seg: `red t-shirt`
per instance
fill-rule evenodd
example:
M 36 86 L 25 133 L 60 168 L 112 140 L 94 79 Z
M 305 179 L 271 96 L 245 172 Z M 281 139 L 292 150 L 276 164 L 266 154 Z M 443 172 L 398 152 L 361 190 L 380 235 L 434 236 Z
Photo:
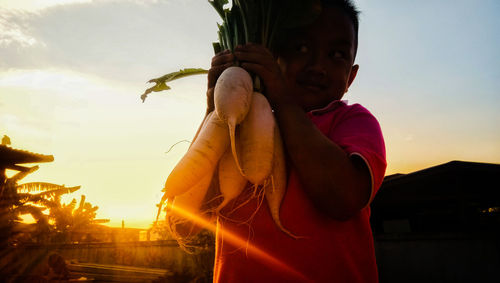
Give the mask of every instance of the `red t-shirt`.
M 266 202 L 261 199 L 254 199 L 230 214 L 227 218 L 219 217 L 216 238 L 216 254 L 214 270 L 214 282 L 377 282 L 378 278 L 372 233 L 369 220 L 370 210 L 368 205 L 350 219 L 344 222 L 333 220 L 320 213 L 313 205 L 301 187 L 298 177 L 292 168 L 290 174 L 286 193 L 280 209 L 280 219 L 284 227 L 293 233 L 304 238 L 294 239 L 279 230 L 270 215 Z M 375 117 L 366 109 L 358 104 L 348 105 L 343 101 L 334 101 L 323 109 L 311 111 L 307 114 L 321 132 L 342 148 L 349 154 L 358 154 L 366 163 L 370 170 L 372 185 L 371 201 L 382 182 L 386 168 L 385 147 L 381 129 Z

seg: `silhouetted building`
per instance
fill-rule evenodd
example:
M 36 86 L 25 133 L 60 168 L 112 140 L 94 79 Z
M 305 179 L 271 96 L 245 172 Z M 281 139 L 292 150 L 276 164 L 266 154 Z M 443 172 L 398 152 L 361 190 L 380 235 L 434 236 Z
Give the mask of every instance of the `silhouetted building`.
M 33 163 L 52 162 L 55 158 L 51 155 L 47 155 L 39 154 L 23 150 L 11 148 L 6 145 L 0 145 L 0 178 L 5 179 L 5 170 L 10 169 L 24 172 L 30 170 L 30 168 L 18 165 L 21 164 Z
M 377 258 L 381 282 L 484 282 L 489 281 L 498 282 L 500 275 L 500 203 L 500 164 L 495 164 L 455 161 L 407 174 L 395 174 L 386 177 L 381 188 L 371 205 L 372 213 L 371 221 L 376 241 Z

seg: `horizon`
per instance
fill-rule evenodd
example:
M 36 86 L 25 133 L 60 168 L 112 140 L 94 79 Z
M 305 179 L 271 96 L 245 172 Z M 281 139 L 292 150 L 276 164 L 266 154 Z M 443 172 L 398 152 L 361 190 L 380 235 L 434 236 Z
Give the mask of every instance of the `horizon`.
M 112 228 L 122 228 L 139 229 L 146 230 L 151 228 L 154 224 L 154 219 L 150 222 L 144 221 L 131 221 L 133 224 L 133 226 L 130 225 L 127 219 L 122 219 L 119 223 L 115 223 L 116 221 L 111 224 L 105 223 L 98 223 L 98 225 L 106 226 Z M 428 167 L 418 169 L 414 171 L 405 173 L 400 173 L 398 172 L 390 174 L 386 174 L 384 178 L 391 177 L 395 175 L 405 175 L 418 172 L 440 166 L 450 163 L 455 162 L 471 163 L 482 164 L 500 165 L 500 163 L 493 163 L 472 161 L 456 160 L 451 160 L 440 164 L 432 165 Z M 35 223 L 33 218 L 29 215 L 24 215 L 26 216 L 22 216 L 24 223 L 28 224 Z M 70 200 L 70 195 L 64 197 L 64 199 Z M 11 172 L 15 170 L 6 170 Z M 43 163 L 37 163 L 36 164 L 40 165 Z M 12 175 L 10 174 L 6 174 L 7 176 Z M 30 164 L 34 165 L 35 163 Z

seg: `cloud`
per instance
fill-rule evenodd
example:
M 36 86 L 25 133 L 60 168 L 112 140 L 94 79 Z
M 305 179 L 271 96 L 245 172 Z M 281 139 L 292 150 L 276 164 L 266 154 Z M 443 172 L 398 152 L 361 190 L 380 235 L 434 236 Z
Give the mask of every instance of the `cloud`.
M 2 33 L 0 33 L 0 47 L 4 48 L 14 44 L 24 48 L 32 46 L 38 43 L 36 39 L 32 36 L 27 33 L 27 27 L 23 25 L 23 21 L 15 21 L 16 16 L 21 18 L 26 17 L 27 13 L 21 12 L 17 12 L 3 11 L 0 14 L 0 30 L 2 30 Z
M 53 67 L 70 69 L 74 71 L 88 73 L 112 79 L 127 81 L 134 80 L 144 82 L 151 78 L 182 67 L 208 67 L 212 55 L 211 44 L 216 38 L 216 16 L 207 3 L 198 3 L 198 1 L 175 0 L 169 1 L 100 1 L 54 6 L 34 12 L 0 9 L 0 29 L 8 31 L 0 36 L 0 72 L 9 69 L 22 69 L 31 68 L 40 69 Z
M 77 3 L 87 2 L 91 2 L 93 0 L 46 0 L 42 1 L 32 0 L 2 0 L 2 6 L 6 9 L 11 9 L 26 11 L 32 11 L 30 12 L 36 11 L 50 7 L 60 5 L 65 5 Z
M 32 25 L 30 21 L 36 15 L 30 12 L 12 10 L 0 9 L 0 30 L 2 31 L 0 34 L 0 70 L 15 68 L 25 68 L 31 66 L 38 66 L 43 65 L 44 57 L 46 46 L 34 33 Z

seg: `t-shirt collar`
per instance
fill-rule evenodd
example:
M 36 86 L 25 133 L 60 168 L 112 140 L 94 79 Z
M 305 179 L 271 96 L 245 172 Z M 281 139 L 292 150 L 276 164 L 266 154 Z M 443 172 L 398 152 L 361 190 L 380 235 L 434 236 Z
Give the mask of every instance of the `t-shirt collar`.
M 332 111 L 336 108 L 341 105 L 346 105 L 348 104 L 348 100 L 344 99 L 342 100 L 335 100 L 331 102 L 326 106 L 322 108 L 309 111 L 308 114 L 313 115 L 319 115 Z

